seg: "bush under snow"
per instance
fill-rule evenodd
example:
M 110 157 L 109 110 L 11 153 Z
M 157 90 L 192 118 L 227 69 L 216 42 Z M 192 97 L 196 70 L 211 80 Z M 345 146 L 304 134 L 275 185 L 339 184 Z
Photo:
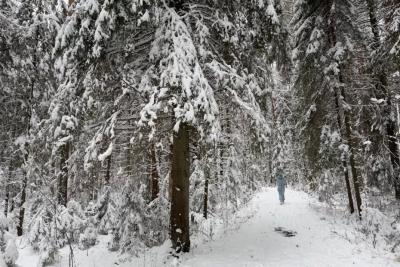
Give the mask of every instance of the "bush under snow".
M 10 267 L 15 266 L 15 263 L 18 258 L 18 250 L 15 243 L 15 239 L 13 235 L 8 231 L 8 224 L 7 220 L 4 215 L 0 213 L 0 267 Z

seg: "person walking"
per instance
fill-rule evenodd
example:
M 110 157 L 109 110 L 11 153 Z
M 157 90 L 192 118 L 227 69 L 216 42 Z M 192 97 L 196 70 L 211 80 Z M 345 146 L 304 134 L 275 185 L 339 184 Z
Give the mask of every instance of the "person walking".
M 281 168 L 280 167 L 277 171 L 277 178 L 276 180 L 277 188 L 279 196 L 280 203 L 281 205 L 284 204 L 285 198 L 284 194 L 285 194 L 286 181 Z

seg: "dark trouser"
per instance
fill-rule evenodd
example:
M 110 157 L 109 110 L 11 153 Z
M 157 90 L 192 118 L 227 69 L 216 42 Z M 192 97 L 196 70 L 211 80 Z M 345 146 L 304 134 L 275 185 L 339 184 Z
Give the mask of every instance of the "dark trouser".
M 285 199 L 284 195 L 285 191 L 285 187 L 283 185 L 282 187 L 278 186 L 278 190 L 279 198 L 280 202 L 281 202 L 283 203 Z

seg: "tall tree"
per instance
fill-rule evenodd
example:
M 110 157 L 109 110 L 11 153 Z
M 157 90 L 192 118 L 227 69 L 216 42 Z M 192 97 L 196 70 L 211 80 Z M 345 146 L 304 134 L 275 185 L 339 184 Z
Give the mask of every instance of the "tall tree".
M 352 178 L 358 212 L 361 214 L 360 179 L 357 169 L 356 157 L 355 153 L 357 145 L 353 133 L 352 111 L 348 102 L 348 95 L 352 93 L 350 75 L 351 75 L 354 50 L 354 42 L 358 39 L 357 29 L 353 24 L 352 4 L 348 1 L 338 1 L 332 0 L 323 2 L 311 0 L 307 1 L 299 1 L 295 3 L 295 14 L 293 19 L 296 47 L 294 52 L 297 63 L 297 74 L 295 86 L 302 100 L 299 108 L 305 119 L 303 131 L 305 141 L 305 150 L 308 157 L 308 161 L 313 170 L 312 176 L 319 175 L 330 167 L 317 158 L 322 144 L 321 135 L 324 124 L 331 128 L 336 128 L 340 135 L 340 147 L 343 155 L 337 155 L 338 159 L 342 164 L 349 203 L 350 212 L 354 212 L 350 181 L 350 173 Z M 330 120 L 332 114 L 336 120 Z M 336 168 L 335 164 L 329 168 Z
M 399 42 L 400 38 L 399 31 L 400 5 L 398 1 L 386 0 L 382 4 L 384 11 L 385 31 L 382 39 L 379 33 L 377 20 L 375 17 L 377 13 L 375 9 L 374 1 L 368 1 L 371 27 L 374 35 L 374 48 L 378 50 L 373 62 L 376 68 L 374 73 L 376 82 L 376 90 L 377 98 L 385 100 L 382 110 L 382 114 L 385 126 L 393 172 L 395 195 L 396 199 L 400 199 L 400 155 L 397 136 L 398 127 L 394 110 L 392 106 L 393 100 L 393 94 L 388 82 L 388 73 L 393 73 L 399 69 Z

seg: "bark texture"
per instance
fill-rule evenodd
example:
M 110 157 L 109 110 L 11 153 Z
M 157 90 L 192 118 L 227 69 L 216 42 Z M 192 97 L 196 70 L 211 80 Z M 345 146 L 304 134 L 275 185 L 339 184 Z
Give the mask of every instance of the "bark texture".
M 58 194 L 58 204 L 62 205 L 66 207 L 67 206 L 68 196 L 68 161 L 69 155 L 70 145 L 71 144 L 67 143 L 60 147 L 61 160 L 60 158 L 60 173 L 59 177 Z
M 189 169 L 190 165 L 189 150 L 189 136 L 188 125 L 181 123 L 178 132 L 173 138 L 172 151 L 172 155 L 171 178 L 172 186 L 170 222 L 170 235 L 173 248 L 176 253 L 185 252 L 189 252 L 190 248 L 189 227 Z

